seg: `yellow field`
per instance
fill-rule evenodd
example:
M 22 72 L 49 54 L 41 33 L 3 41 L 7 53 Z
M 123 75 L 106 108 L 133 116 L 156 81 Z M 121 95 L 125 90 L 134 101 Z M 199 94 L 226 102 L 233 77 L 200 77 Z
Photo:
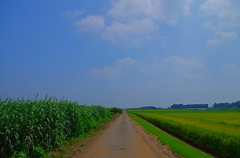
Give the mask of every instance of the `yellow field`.
M 185 140 L 210 152 L 223 157 L 229 157 L 234 158 L 240 157 L 239 148 L 240 150 L 240 111 L 236 110 L 232 110 L 230 111 L 226 110 L 218 111 L 209 111 L 187 110 L 153 110 L 149 111 L 147 110 L 143 111 L 139 110 L 137 111 L 131 110 L 133 111 L 129 111 L 163 129 Z

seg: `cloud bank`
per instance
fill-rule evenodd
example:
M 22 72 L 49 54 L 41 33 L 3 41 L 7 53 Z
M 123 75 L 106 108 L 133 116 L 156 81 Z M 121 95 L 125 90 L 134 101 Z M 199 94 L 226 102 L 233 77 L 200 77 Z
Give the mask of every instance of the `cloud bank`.
M 111 67 L 107 66 L 101 69 L 95 68 L 89 71 L 88 74 L 89 74 L 96 77 L 107 78 L 117 78 L 122 76 L 128 74 L 126 74 L 127 70 L 130 70 L 131 75 L 132 74 L 136 72 L 140 73 L 141 77 L 143 75 L 152 75 L 154 76 L 163 75 L 167 78 L 169 78 L 169 75 L 174 74 L 175 77 L 178 76 L 193 78 L 196 74 L 191 74 L 191 70 L 195 70 L 201 67 L 202 65 L 201 61 L 200 61 L 196 59 L 187 59 L 176 56 L 169 56 L 171 57 L 161 59 L 160 61 L 152 63 L 145 65 L 144 63 L 140 63 L 135 59 L 129 57 L 115 61 L 114 66 Z
M 214 34 L 214 38 L 212 39 L 207 40 L 207 43 L 213 45 L 219 45 L 227 41 L 234 41 L 238 39 L 238 37 L 237 33 L 232 31 L 230 32 L 216 31 Z
M 138 45 L 149 39 L 153 39 L 154 32 L 160 28 L 159 22 L 163 22 L 167 24 L 172 25 L 176 24 L 178 19 L 181 17 L 187 16 L 191 14 L 190 10 L 190 6 L 193 2 L 193 0 L 178 0 L 173 3 L 167 0 L 118 0 L 113 2 L 111 8 L 107 11 L 105 15 L 88 15 L 84 18 L 74 23 L 74 25 L 79 28 L 77 29 L 81 32 L 97 33 L 103 38 L 112 42 L 113 43 L 130 43 L 136 45 Z M 107 18 L 108 23 L 105 22 Z
M 206 42 L 211 45 L 220 45 L 228 41 L 238 40 L 237 39 L 237 32 L 234 30 L 240 26 L 240 9 L 239 11 L 240 5 L 240 1 L 236 0 L 207 0 L 200 8 L 201 11 L 203 11 L 207 18 L 203 25 L 204 28 L 209 29 L 214 31 L 214 38 L 212 39 L 208 39 Z
M 129 57 L 126 58 L 117 60 L 114 64 L 114 66 L 112 67 L 107 66 L 101 69 L 95 68 L 89 71 L 88 74 L 92 75 L 93 76 L 105 78 L 116 78 L 122 76 L 125 72 L 126 68 L 128 68 L 136 64 L 137 61 Z
M 74 25 L 78 27 L 79 31 L 86 32 L 95 33 L 93 32 L 98 32 L 105 27 L 105 25 L 104 18 L 100 16 L 90 15 L 88 15 L 85 19 L 81 19 L 81 20 L 74 23 Z

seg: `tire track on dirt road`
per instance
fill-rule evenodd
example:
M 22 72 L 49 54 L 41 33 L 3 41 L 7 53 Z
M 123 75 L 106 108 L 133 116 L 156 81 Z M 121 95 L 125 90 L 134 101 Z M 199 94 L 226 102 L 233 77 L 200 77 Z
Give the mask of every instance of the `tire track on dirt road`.
M 124 113 L 117 118 L 117 120 L 112 123 L 102 134 L 91 146 L 84 149 L 74 155 L 73 158 L 175 158 L 180 157 L 172 152 L 167 145 L 163 145 L 159 142 L 155 136 L 146 133 L 143 128 L 131 119 L 125 111 Z

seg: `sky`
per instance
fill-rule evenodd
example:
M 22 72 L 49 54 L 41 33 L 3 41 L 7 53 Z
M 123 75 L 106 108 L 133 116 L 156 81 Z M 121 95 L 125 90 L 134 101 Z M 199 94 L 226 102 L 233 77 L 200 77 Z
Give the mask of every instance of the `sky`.
M 124 108 L 148 106 L 154 106 L 166 108 L 175 103 L 190 104 L 198 104 L 207 103 L 211 107 L 213 103 L 228 102 L 234 102 L 240 100 L 240 36 L 240 0 L 103 0 L 99 1 L 93 0 L 26 0 L 22 1 L 16 0 L 0 1 L 0 93 L 3 97 L 10 97 L 14 99 L 21 97 L 32 99 L 38 93 L 38 98 L 42 98 L 46 95 L 78 102 L 87 105 L 101 105 L 107 107 L 117 107 Z

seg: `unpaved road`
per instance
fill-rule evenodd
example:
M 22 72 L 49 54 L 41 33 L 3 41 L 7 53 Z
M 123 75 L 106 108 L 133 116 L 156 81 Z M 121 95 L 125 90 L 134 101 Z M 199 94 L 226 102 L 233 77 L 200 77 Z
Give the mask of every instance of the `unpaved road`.
M 72 158 L 175 158 L 180 157 L 173 153 L 172 153 L 170 149 L 166 145 L 162 145 L 157 139 L 157 138 L 150 134 L 147 134 L 141 126 L 136 124 L 135 120 L 134 122 L 125 112 L 117 118 L 117 120 L 112 123 L 109 128 L 105 130 L 99 138 L 95 140 L 93 144 L 77 153 Z

